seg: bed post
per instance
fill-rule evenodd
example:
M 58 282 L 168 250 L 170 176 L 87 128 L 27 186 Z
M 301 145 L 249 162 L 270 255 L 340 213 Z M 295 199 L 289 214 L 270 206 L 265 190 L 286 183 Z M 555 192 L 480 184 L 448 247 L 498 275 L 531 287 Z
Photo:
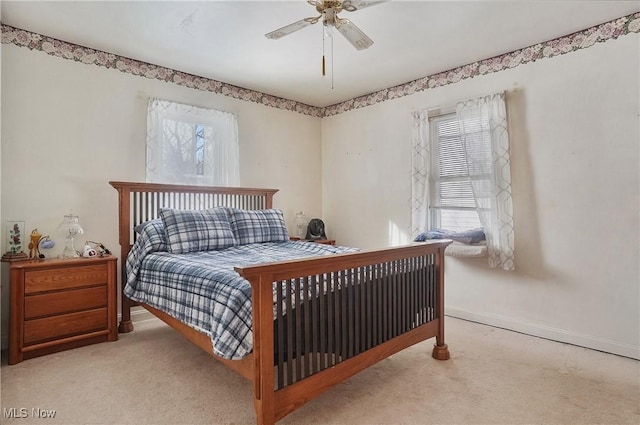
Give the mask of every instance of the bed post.
M 130 191 L 129 187 L 121 183 L 115 182 L 109 182 L 118 192 L 119 201 L 119 216 L 118 220 L 119 230 L 119 242 L 121 249 L 120 255 L 121 285 L 120 295 L 121 297 L 121 320 L 118 327 L 118 333 L 128 333 L 133 331 L 133 325 L 130 318 L 131 302 L 124 294 L 124 288 L 126 280 L 126 269 L 124 264 L 130 249 Z
M 124 294 L 124 283 L 126 280 L 126 270 L 123 265 L 121 268 L 122 285 L 120 293 L 121 297 L 121 320 L 118 327 L 118 333 L 128 333 L 133 331 L 134 327 L 131 320 L 131 302 L 128 297 Z M 126 261 L 126 257 L 127 253 L 121 252 L 120 262 Z
M 261 274 L 242 276 L 250 282 L 252 289 L 253 329 L 253 351 L 255 364 L 254 389 L 254 403 L 257 419 L 257 425 L 275 425 L 275 399 L 273 355 L 274 351 L 273 306 L 273 274 Z
M 436 257 L 436 278 L 437 282 L 436 307 L 436 312 L 438 323 L 438 327 L 436 339 L 432 353 L 432 357 L 439 360 L 448 360 L 450 357 L 450 353 L 444 339 L 444 322 L 445 318 L 444 311 L 444 270 L 445 250 L 446 246 L 444 246 L 439 248 Z

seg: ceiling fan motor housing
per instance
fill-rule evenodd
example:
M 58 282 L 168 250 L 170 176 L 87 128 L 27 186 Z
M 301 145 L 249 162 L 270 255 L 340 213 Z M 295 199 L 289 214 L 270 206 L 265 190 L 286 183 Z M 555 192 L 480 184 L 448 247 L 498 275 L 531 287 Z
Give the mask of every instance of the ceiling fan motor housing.
M 316 2 L 316 10 L 323 15 L 323 25 L 335 25 L 336 19 L 338 19 L 337 14 L 342 11 L 342 1 L 330 0 L 322 2 Z
M 327 9 L 334 9 L 338 14 L 342 9 L 342 4 L 343 2 L 339 0 L 326 0 L 324 1 L 320 1 L 316 2 L 316 10 L 321 13 L 325 11 Z

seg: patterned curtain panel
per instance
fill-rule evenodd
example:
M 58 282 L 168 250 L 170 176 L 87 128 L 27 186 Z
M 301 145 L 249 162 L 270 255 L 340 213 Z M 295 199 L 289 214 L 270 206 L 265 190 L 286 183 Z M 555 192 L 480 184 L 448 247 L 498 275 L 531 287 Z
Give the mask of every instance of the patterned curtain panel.
M 164 100 L 151 98 L 148 103 L 146 158 L 146 181 L 151 182 L 196 185 L 231 186 L 239 186 L 239 154 L 237 120 L 235 115 L 226 112 L 187 105 Z
M 413 239 L 428 228 L 429 200 L 429 170 L 430 156 L 429 123 L 427 111 L 415 111 L 413 114 L 413 144 L 412 159 L 411 182 L 412 195 L 411 202 L 411 238 Z
M 507 126 L 507 119 L 504 92 L 461 102 L 456 105 L 456 113 L 459 119 L 464 147 L 477 209 L 486 235 L 490 267 L 511 270 L 515 270 L 514 255 L 514 232 L 509 149 L 509 140 Z M 486 143 L 481 140 L 483 135 L 490 134 L 490 152 L 488 152 Z M 473 179 L 475 175 L 483 178 Z

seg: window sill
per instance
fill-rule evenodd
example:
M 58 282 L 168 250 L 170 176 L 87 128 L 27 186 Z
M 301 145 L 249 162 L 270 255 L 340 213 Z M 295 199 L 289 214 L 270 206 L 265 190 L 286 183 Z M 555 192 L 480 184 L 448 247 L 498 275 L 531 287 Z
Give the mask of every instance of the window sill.
M 474 258 L 487 257 L 487 248 L 486 244 L 479 244 L 469 245 L 456 242 L 452 242 L 445 250 L 445 255 L 454 257 L 465 258 Z

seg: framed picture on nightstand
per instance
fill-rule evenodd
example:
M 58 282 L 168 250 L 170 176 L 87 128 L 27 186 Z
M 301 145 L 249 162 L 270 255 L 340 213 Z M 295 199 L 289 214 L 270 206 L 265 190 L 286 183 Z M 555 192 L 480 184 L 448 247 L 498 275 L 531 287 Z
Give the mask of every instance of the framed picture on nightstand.
M 29 237 L 24 233 L 25 221 L 7 221 L 6 236 L 6 245 L 7 251 L 2 257 L 2 261 L 11 261 L 19 259 L 23 259 L 27 257 L 24 252 L 25 246 L 25 237 Z

